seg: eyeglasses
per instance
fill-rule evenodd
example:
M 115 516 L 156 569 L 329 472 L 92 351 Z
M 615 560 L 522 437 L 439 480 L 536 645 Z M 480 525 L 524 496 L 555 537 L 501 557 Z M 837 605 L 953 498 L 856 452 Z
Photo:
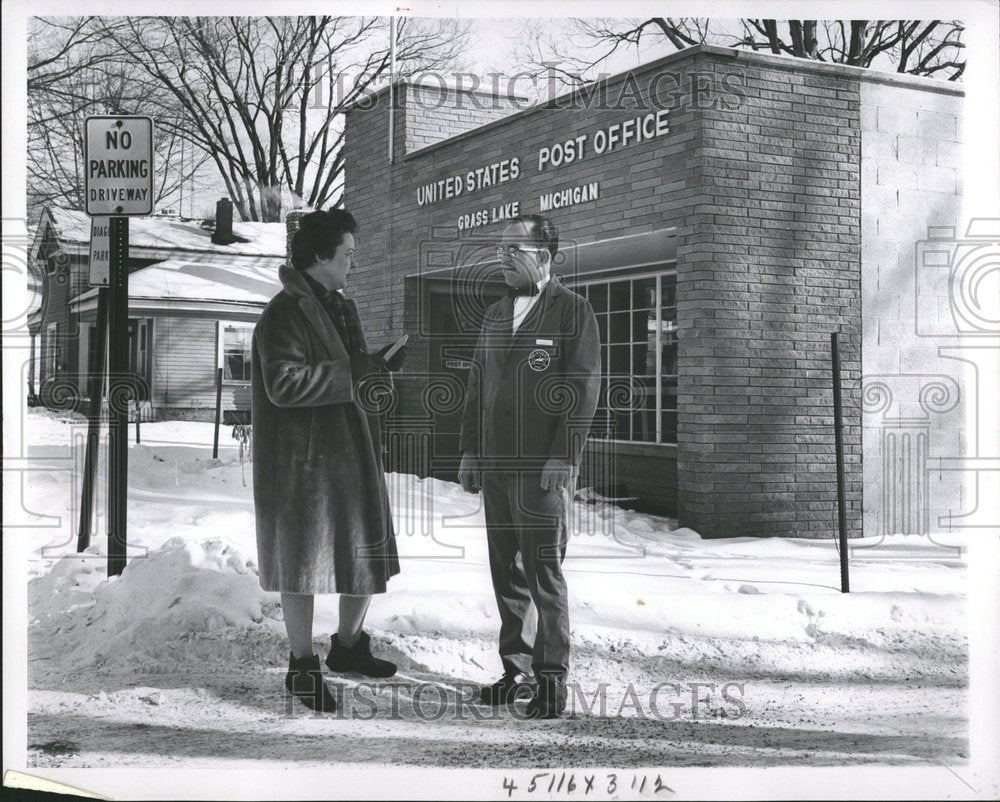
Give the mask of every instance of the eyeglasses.
M 543 248 L 534 248 L 517 245 L 497 245 L 495 249 L 496 254 L 498 257 L 507 256 L 511 256 L 523 251 L 531 251 L 538 252 L 544 250 Z

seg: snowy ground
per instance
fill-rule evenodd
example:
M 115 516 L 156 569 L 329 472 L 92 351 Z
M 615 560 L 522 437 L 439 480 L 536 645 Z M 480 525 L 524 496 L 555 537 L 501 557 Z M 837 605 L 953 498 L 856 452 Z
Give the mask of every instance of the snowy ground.
M 488 572 L 480 497 L 463 494 L 455 484 L 390 475 L 403 572 L 373 604 L 367 624 L 378 652 L 400 663 L 400 676 L 379 687 L 328 674 L 343 703 L 341 716 L 315 719 L 302 707 L 286 708 L 281 688 L 288 653 L 277 596 L 258 589 L 249 473 L 225 427 L 220 461 L 211 460 L 212 425 L 176 422 L 142 425 L 142 444 L 130 446 L 129 565 L 122 577 L 106 581 L 102 539 L 85 555 L 74 554 L 82 450 L 71 446 L 85 427 L 53 413 L 31 411 L 25 422 L 31 465 L 20 523 L 35 521 L 28 601 L 29 759 L 35 767 L 166 766 L 314 766 L 382 764 L 446 766 L 729 766 L 964 763 L 968 755 L 965 566 L 955 552 L 911 536 L 859 543 L 852 556 L 851 595 L 839 594 L 838 554 L 832 542 L 780 538 L 705 540 L 671 520 L 578 502 L 566 566 L 572 605 L 574 716 L 558 722 L 524 722 L 520 710 L 492 712 L 468 704 L 475 683 L 490 681 L 500 672 L 494 642 L 498 625 Z M 334 596 L 317 601 L 316 649 L 323 656 L 336 625 Z M 104 531 L 102 482 L 98 531 Z

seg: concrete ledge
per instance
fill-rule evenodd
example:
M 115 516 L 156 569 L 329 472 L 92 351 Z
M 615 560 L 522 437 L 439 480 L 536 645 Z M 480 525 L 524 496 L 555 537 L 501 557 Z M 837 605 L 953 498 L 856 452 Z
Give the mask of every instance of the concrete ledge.
M 632 456 L 646 456 L 662 458 L 676 458 L 677 444 L 659 444 L 642 442 L 614 440 L 613 441 L 590 438 L 587 442 L 585 450 L 603 454 L 611 453 Z
M 684 50 L 675 55 L 692 51 L 708 53 L 729 58 L 735 61 L 797 72 L 806 72 L 861 80 L 866 82 L 886 84 L 939 92 L 952 95 L 965 96 L 964 88 L 961 84 L 929 78 L 849 65 L 835 64 L 783 55 L 766 54 L 706 44 L 702 44 Z M 647 67 L 661 62 L 653 62 Z M 669 56 L 659 61 L 666 61 Z

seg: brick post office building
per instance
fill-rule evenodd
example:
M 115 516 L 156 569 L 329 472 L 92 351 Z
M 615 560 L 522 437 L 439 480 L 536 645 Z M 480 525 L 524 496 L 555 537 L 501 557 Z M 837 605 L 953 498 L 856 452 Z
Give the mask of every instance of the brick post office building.
M 359 218 L 359 267 L 349 284 L 375 343 L 410 333 L 409 357 L 392 417 L 393 469 L 453 477 L 463 390 L 483 306 L 501 296 L 492 249 L 511 215 L 542 212 L 558 224 L 562 245 L 555 267 L 564 282 L 589 298 L 600 323 L 605 383 L 585 458 L 581 485 L 644 508 L 668 513 L 705 536 L 784 534 L 817 537 L 837 531 L 830 334 L 838 331 L 841 343 L 847 506 L 851 536 L 886 531 L 895 500 L 886 501 L 882 424 L 863 420 L 862 365 L 913 359 L 935 352 L 936 344 L 915 336 L 904 294 L 912 291 L 912 248 L 927 223 L 956 225 L 959 211 L 958 149 L 961 90 L 955 84 L 700 45 L 532 108 L 502 94 L 404 82 L 369 99 L 347 113 L 345 206 Z M 924 495 L 924 508 L 956 505 Z

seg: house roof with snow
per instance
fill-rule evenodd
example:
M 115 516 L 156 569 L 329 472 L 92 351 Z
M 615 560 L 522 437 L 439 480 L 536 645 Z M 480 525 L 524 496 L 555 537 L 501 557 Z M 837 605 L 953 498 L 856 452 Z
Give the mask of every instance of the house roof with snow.
M 189 261 L 182 259 L 170 259 L 132 272 L 129 276 L 129 305 L 132 309 L 187 311 L 240 307 L 260 310 L 281 289 L 277 266 L 230 264 L 222 262 Z M 70 302 L 75 311 L 83 311 L 95 305 L 98 292 L 96 288 L 82 293 Z
M 221 245 L 212 242 L 212 230 L 203 228 L 200 221 L 151 216 L 131 218 L 129 222 L 129 241 L 130 255 L 138 257 L 163 255 L 167 256 L 170 252 L 207 253 L 284 258 L 286 253 L 286 229 L 284 223 L 233 222 L 233 234 L 242 241 Z M 43 212 L 32 250 L 34 256 L 40 244 L 40 237 L 49 228 L 53 229 L 59 242 L 65 246 L 76 246 L 81 250 L 89 247 L 92 218 L 83 212 L 50 205 Z

